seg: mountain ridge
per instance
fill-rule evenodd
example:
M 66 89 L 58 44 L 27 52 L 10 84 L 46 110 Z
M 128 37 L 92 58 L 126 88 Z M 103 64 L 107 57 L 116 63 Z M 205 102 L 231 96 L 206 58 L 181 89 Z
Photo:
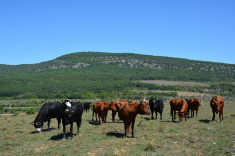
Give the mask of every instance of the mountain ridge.
M 202 61 L 191 60 L 182 58 L 178 58 L 159 56 L 145 55 L 141 54 L 127 53 L 116 53 L 94 52 L 75 52 L 77 53 L 72 53 L 60 56 L 52 60 L 42 62 L 34 64 L 10 65 L 0 64 L 0 73 L 14 72 L 18 70 L 22 72 L 38 72 L 46 70 L 55 70 L 69 68 L 79 68 L 91 66 L 101 64 L 110 65 L 110 64 L 114 65 L 118 65 L 120 67 L 124 66 L 140 68 L 146 68 L 158 70 L 170 69 L 191 70 L 205 71 L 214 72 L 219 71 L 223 73 L 234 74 L 235 70 L 235 65 L 223 63 Z

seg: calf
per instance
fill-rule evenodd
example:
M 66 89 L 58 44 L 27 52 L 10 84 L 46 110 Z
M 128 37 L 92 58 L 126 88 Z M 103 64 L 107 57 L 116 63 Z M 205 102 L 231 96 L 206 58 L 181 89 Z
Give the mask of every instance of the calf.
M 90 102 L 86 102 L 85 104 L 84 102 L 84 112 L 89 112 L 90 108 L 90 104 L 92 104 Z
M 58 129 L 60 129 L 61 117 L 61 103 L 59 102 L 55 102 L 53 103 L 47 103 L 43 105 L 40 109 L 38 114 L 35 119 L 32 123 L 36 129 L 37 132 L 41 132 L 42 131 L 43 123 L 44 122 L 48 122 L 48 131 L 50 131 L 50 121 L 52 118 L 56 118 L 58 122 Z
M 146 103 L 142 101 L 142 102 L 135 101 L 135 102 L 128 103 L 124 104 L 124 105 L 118 112 L 119 117 L 124 123 L 124 127 L 125 131 L 124 136 L 125 138 L 127 135 L 127 129 L 129 134 L 130 131 L 130 125 L 132 128 L 132 136 L 134 139 L 134 127 L 135 121 L 137 114 L 142 114 L 140 115 L 146 114 L 150 115 L 150 111 Z
M 199 99 L 191 98 L 190 100 L 189 98 L 188 107 L 190 111 L 191 109 L 191 117 L 194 117 L 194 111 L 196 111 L 196 118 L 198 113 L 199 107 L 200 105 L 201 107 L 201 99 Z
M 179 118 L 179 122 L 181 122 L 182 121 L 184 116 L 185 116 L 185 120 L 186 122 L 186 117 L 188 106 L 188 105 L 185 99 L 179 99 L 175 98 L 171 100 L 170 101 L 171 110 L 172 122 L 176 121 L 175 120 L 175 116 L 176 112 L 178 112 Z
M 215 121 L 215 112 L 217 115 L 218 111 L 219 113 L 220 122 L 223 121 L 223 113 L 224 101 L 222 97 L 220 96 L 215 96 L 211 99 L 210 104 L 210 106 L 212 109 L 213 114 L 212 121 Z M 221 117 L 222 115 L 222 119 Z
M 82 120 L 83 108 L 81 103 L 79 102 L 72 102 L 69 100 L 64 100 L 66 101 L 62 102 L 62 110 L 61 108 L 62 114 L 63 131 L 63 135 L 62 140 L 65 140 L 66 125 L 70 124 L 71 141 L 72 139 L 73 141 L 73 122 L 76 122 L 77 126 L 77 131 L 76 135 L 79 135 L 79 130 Z
M 155 99 L 151 97 L 149 101 L 149 104 L 152 116 L 151 115 L 151 119 L 154 119 L 153 115 L 154 111 L 156 115 L 155 119 L 157 119 L 157 112 L 161 113 L 160 114 L 160 120 L 162 120 L 162 114 L 164 106 L 163 101 L 160 99 Z

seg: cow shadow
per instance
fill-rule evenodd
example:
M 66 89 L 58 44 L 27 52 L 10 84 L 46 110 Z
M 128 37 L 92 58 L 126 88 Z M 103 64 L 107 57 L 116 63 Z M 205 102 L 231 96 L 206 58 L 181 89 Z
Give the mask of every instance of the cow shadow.
M 146 117 L 143 118 L 148 121 L 153 119 Z
M 203 120 L 197 120 L 200 122 L 206 123 L 210 123 L 212 121 L 210 120 L 205 119 Z
M 124 134 L 123 133 L 109 132 L 105 135 L 108 136 L 119 138 L 124 138 Z
M 49 140 L 55 141 L 58 140 L 62 140 L 63 134 L 63 133 L 60 134 L 52 136 Z M 69 138 L 70 140 L 71 135 L 70 134 L 72 133 L 68 132 L 66 134 L 65 132 L 66 139 Z M 75 136 L 76 136 L 76 134 L 72 134 Z
M 89 124 L 94 125 L 99 125 L 101 124 L 97 121 L 94 121 L 88 120 L 89 122 Z
M 163 120 L 158 122 L 164 122 L 162 123 L 167 122 L 173 122 L 171 121 L 165 121 Z

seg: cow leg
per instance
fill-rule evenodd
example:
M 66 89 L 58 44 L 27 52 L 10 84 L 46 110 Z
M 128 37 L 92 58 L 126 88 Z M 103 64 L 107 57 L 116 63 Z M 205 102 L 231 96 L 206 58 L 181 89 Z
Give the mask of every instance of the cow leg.
M 93 110 L 92 116 L 92 120 L 93 122 L 94 112 Z
M 128 126 L 127 123 L 124 123 L 124 131 L 125 129 L 124 133 L 124 137 L 127 137 L 127 130 Z
M 134 129 L 135 119 L 132 123 L 132 138 L 134 138 Z
M 154 111 L 151 110 L 151 119 L 154 119 L 153 115 Z
M 70 124 L 70 128 L 71 138 L 71 140 L 75 139 L 73 137 L 73 122 L 71 122 Z
M 77 127 L 77 131 L 76 135 L 79 135 L 79 129 L 81 125 L 81 121 L 80 119 L 77 123 L 76 121 Z
M 162 110 L 160 113 L 160 119 L 162 122 Z
M 173 110 L 171 109 L 172 122 L 173 122 Z
M 196 112 L 196 116 L 197 118 L 198 111 L 197 109 Z
M 187 118 L 186 119 L 186 114 L 184 114 L 185 118 L 185 122 Z
M 155 120 L 157 120 L 157 111 L 155 111 L 155 116 L 156 114 Z
M 115 116 L 117 112 L 116 111 L 112 111 L 112 121 L 115 122 Z
M 58 125 L 58 129 L 60 129 L 61 119 L 61 117 L 57 117 Z
M 212 121 L 216 120 L 215 119 L 215 112 L 213 110 L 213 116 Z
M 48 133 L 50 130 L 50 118 L 48 121 Z
M 174 122 L 176 118 L 176 112 L 174 110 Z
M 65 135 L 66 127 L 64 121 L 62 119 L 63 129 L 63 133 L 62 140 L 65 140 Z
M 223 115 L 223 109 L 222 107 L 221 113 L 222 117 L 222 122 L 224 120 Z

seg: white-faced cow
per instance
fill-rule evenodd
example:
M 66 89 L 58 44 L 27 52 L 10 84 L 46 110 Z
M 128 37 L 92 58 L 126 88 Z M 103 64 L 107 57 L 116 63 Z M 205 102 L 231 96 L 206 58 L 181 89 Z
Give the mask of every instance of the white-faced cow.
M 164 106 L 163 101 L 160 99 L 155 99 L 151 97 L 149 101 L 149 104 L 152 116 L 151 115 L 151 119 L 154 119 L 153 115 L 155 111 L 156 116 L 155 119 L 157 119 L 157 112 L 161 113 L 160 114 L 160 120 L 162 120 L 162 114 Z
M 72 139 L 73 141 L 73 122 L 76 122 L 77 126 L 77 131 L 76 135 L 79 135 L 79 129 L 81 124 L 83 111 L 83 107 L 81 103 L 79 102 L 71 102 L 70 100 L 66 100 L 62 102 L 62 110 L 61 108 L 62 114 L 63 131 L 63 135 L 62 140 L 65 140 L 66 125 L 70 124 L 71 141 Z
M 61 103 L 59 102 L 55 102 L 53 103 L 47 103 L 43 105 L 40 109 L 38 114 L 35 119 L 32 123 L 36 129 L 37 132 L 41 132 L 42 131 L 43 123 L 44 122 L 48 122 L 48 131 L 50 131 L 50 121 L 52 118 L 56 118 L 58 122 L 58 129 L 60 129 L 61 117 Z

